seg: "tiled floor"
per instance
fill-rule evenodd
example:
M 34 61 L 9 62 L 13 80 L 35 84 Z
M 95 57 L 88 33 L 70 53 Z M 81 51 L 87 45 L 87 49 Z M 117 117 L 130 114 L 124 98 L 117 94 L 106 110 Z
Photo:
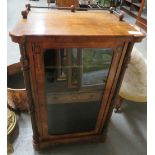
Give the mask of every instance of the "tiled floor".
M 147 107 L 146 103 L 137 103 L 133 102 L 125 101 L 123 105 L 122 114 L 117 114 L 113 113 L 112 118 L 110 123 L 108 135 L 106 143 L 91 143 L 69 144 L 55 147 L 48 151 L 40 153 L 34 150 L 32 144 L 32 132 L 30 118 L 29 114 L 22 113 L 19 117 L 18 115 L 19 134 L 13 144 L 14 148 L 14 155 L 115 155 L 147 155 L 146 129 L 147 130 L 146 124 L 147 116 Z M 20 13 L 22 9 L 25 9 L 25 3 L 33 3 L 39 5 L 47 5 L 46 0 L 42 0 L 34 2 L 26 0 L 8 0 L 8 33 L 12 29 L 20 17 L 21 15 Z M 17 44 L 13 43 L 8 34 L 8 65 L 19 61 L 20 56 L 19 49 Z M 146 58 L 146 39 L 141 43 L 137 43 L 136 46 L 143 54 Z M 126 15 L 125 19 L 129 22 L 133 24 L 135 20 Z

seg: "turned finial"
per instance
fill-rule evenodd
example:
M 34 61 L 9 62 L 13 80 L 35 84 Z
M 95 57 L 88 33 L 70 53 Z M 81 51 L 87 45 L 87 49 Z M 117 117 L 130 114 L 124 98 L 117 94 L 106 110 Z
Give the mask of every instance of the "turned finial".
M 24 19 L 27 19 L 28 11 L 26 10 L 22 11 L 21 12 L 21 13 Z
M 110 7 L 109 11 L 111 12 L 109 13 L 113 13 L 113 9 L 114 10 L 116 9 L 114 7 Z
M 31 9 L 31 5 L 30 4 L 26 4 L 25 6 L 29 12 Z
M 119 20 L 122 21 L 124 17 L 124 13 L 122 11 L 119 16 Z
M 113 7 L 110 7 L 109 12 L 110 10 L 111 15 L 113 13 L 118 16 L 120 22 L 121 21 L 122 21 L 124 17 L 124 13 L 121 11 L 122 12 L 115 11 L 117 10 Z
M 75 12 L 75 7 L 76 6 L 72 5 L 69 7 L 71 8 L 71 12 Z
M 21 11 L 21 13 L 24 19 L 27 19 L 28 14 L 31 9 L 31 5 L 30 4 L 27 4 L 25 5 L 26 9 L 27 10 Z

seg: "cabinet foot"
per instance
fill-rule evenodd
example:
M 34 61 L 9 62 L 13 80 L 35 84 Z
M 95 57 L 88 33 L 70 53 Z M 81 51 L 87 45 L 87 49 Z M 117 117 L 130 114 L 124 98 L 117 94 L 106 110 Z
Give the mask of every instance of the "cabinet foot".
M 115 109 L 114 112 L 117 113 L 121 113 L 121 106 L 123 102 L 124 99 L 121 97 L 119 96 L 117 97 L 115 103 L 116 101 L 115 105 Z

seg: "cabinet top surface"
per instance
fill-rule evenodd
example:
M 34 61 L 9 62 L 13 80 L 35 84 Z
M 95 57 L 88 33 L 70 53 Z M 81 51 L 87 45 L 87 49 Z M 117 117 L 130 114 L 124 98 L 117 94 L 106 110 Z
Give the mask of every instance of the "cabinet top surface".
M 73 13 L 69 10 L 65 11 L 60 10 L 34 11 L 34 10 L 29 12 L 27 19 L 20 19 L 15 28 L 10 32 L 10 36 L 12 37 L 31 36 L 81 36 L 127 36 L 144 37 L 144 34 L 143 34 L 135 29 L 134 26 L 130 25 L 127 23 L 123 21 L 119 21 L 118 17 L 114 14 L 110 14 L 109 11 L 77 11 Z

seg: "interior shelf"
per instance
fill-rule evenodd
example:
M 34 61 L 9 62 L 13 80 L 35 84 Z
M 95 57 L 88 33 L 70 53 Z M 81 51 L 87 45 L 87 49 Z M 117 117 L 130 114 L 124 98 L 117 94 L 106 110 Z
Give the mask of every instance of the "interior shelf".
M 138 12 L 136 11 L 132 11 L 134 10 L 130 11 L 136 16 L 138 16 Z
M 122 8 L 127 10 L 130 11 L 130 7 L 126 6 L 122 6 Z
M 141 3 L 131 3 L 134 5 L 140 8 L 141 7 Z
M 126 2 L 132 3 L 132 1 L 130 0 L 126 0 Z

